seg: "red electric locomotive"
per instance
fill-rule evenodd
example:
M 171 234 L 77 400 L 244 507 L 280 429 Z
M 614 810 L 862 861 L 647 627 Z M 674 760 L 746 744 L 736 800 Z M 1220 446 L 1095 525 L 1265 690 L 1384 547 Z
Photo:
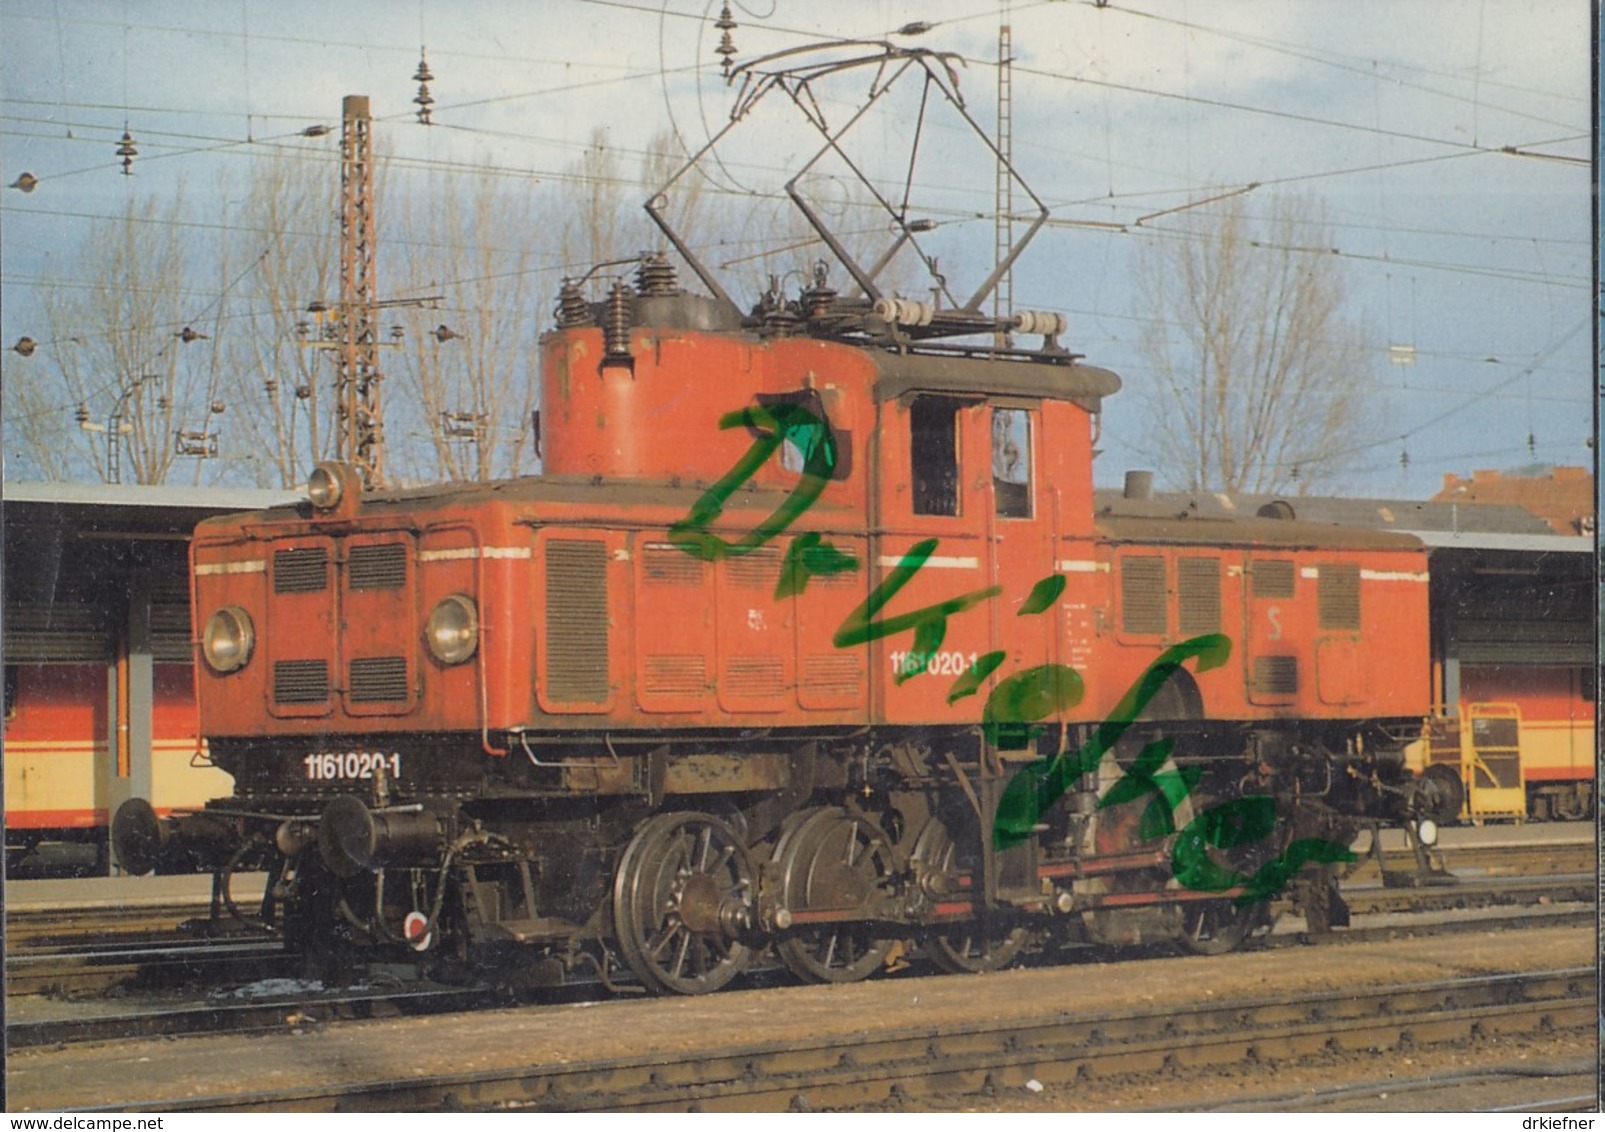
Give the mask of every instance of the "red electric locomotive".
M 1092 492 L 1094 417 L 1120 381 L 1060 347 L 1058 315 L 980 312 L 983 297 L 947 306 L 889 296 L 796 192 L 794 197 L 857 286 L 838 294 L 821 269 L 794 299 L 775 292 L 744 314 L 665 221 L 663 230 L 712 295 L 682 291 L 667 258 L 653 255 L 597 302 L 567 283 L 543 348 L 545 474 L 513 481 L 367 493 L 354 466 L 320 465 L 303 506 L 202 523 L 192 548 L 201 730 L 236 790 L 175 824 L 131 802 L 113 823 L 120 861 L 134 872 L 184 850 L 227 872 L 248 863 L 270 869 L 262 915 L 297 944 L 502 964 L 532 982 L 631 974 L 653 991 L 693 993 L 721 987 L 768 949 L 806 981 L 858 980 L 914 949 L 951 971 L 996 968 L 1050 933 L 1099 942 L 1171 939 L 1205 952 L 1232 948 L 1263 923 L 1267 900 L 1287 891 L 1319 922 L 1339 907 L 1330 867 L 1362 824 L 1411 818 L 1424 802 L 1401 754 L 1429 709 L 1426 551 L 1412 539 L 1267 518 L 1225 522 L 1161 512 L 1143 501 L 1095 514 Z M 858 57 L 832 64 L 754 63 L 750 99 L 781 89 L 807 110 L 810 84 L 868 63 L 953 98 L 949 70 L 930 53 L 857 45 Z M 895 208 L 899 247 L 920 231 Z M 827 152 L 844 144 L 819 118 Z

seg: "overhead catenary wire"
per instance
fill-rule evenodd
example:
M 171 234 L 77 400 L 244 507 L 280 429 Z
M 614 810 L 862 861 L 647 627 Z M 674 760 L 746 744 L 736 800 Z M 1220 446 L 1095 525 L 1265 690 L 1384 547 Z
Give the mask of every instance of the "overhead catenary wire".
M 1479 278 L 1494 282 L 1517 283 L 1524 286 L 1541 284 L 1564 290 L 1587 284 L 1579 276 L 1566 274 L 1564 267 L 1552 274 L 1546 273 L 1541 266 L 1538 272 L 1523 269 L 1513 264 L 1508 265 L 1500 263 L 1493 257 L 1476 257 L 1474 262 L 1454 263 L 1447 256 L 1427 254 L 1416 258 L 1428 265 L 1422 270 L 1433 270 L 1458 273 L 1468 278 Z M 1402 267 L 1409 270 L 1416 270 L 1408 260 L 1396 259 L 1390 253 L 1393 249 L 1385 247 L 1381 255 L 1370 255 L 1367 249 L 1344 246 L 1338 249 L 1343 258 L 1359 263 L 1380 265 L 1386 270 L 1397 270 Z M 473 169 L 473 163 L 465 161 L 454 163 L 448 166 L 408 157 L 409 164 L 398 164 L 395 168 L 409 172 L 430 172 L 440 169 Z M 1498 151 L 1486 146 L 1473 151 L 1436 155 L 1418 160 L 1422 165 L 1427 162 L 1490 155 L 1496 152 L 1504 152 L 1507 159 L 1521 156 L 1504 150 Z M 561 172 L 544 172 L 538 169 L 509 169 L 497 172 L 509 178 L 523 178 L 534 181 L 560 178 Z M 1263 182 L 1286 184 L 1323 177 L 1344 176 L 1344 171 L 1312 171 L 1284 178 L 1276 182 Z M 251 123 L 256 118 L 268 119 L 271 115 L 253 113 L 258 107 L 248 107 L 247 122 L 247 138 L 243 141 L 236 139 L 235 144 L 240 145 L 243 152 L 252 152 Z M 1075 210 L 1055 208 L 1056 214 L 1052 222 L 1063 229 L 1076 226 L 1075 216 L 1066 214 Z M 530 135 L 509 131 L 478 131 L 479 136 L 503 136 L 513 139 L 531 139 Z M 152 158 L 178 156 L 161 149 L 160 142 L 177 140 L 173 138 L 157 138 L 153 136 Z M 1407 227 L 1384 223 L 1373 229 L 1387 233 L 1410 231 Z M 692 21 L 698 17 L 698 13 L 694 11 L 672 13 L 672 17 L 685 16 L 686 26 L 692 26 Z M 1119 88 L 1105 87 L 1102 95 L 1106 100 L 1121 97 Z M 1400 161 L 1388 163 L 1376 163 L 1391 168 L 1403 168 L 1418 161 Z M 1187 239 L 1193 237 L 1179 230 L 1161 237 L 1169 239 Z M 672 82 L 674 77 L 660 69 L 654 76 L 664 83 Z M 8 200 L 7 214 L 12 217 L 21 212 L 32 212 L 37 210 L 11 207 Z M 1520 238 L 1495 234 L 1492 239 L 1501 241 L 1500 252 L 1504 250 L 1504 242 Z M 463 137 L 475 136 L 477 127 L 467 126 L 460 132 Z M 312 153 L 304 153 L 297 159 L 306 160 L 328 160 Z M 250 29 L 241 22 L 240 38 L 242 47 Z M 195 147 L 190 151 L 201 157 L 210 151 L 204 147 Z M 662 10 L 663 5 L 641 5 L 646 10 L 657 12 Z M 1357 232 L 1367 230 L 1364 225 L 1348 225 L 1346 229 Z M 216 225 L 217 230 L 231 231 L 231 224 Z M 561 139 L 547 139 L 536 144 L 561 143 Z M 978 11 L 974 16 L 967 15 L 960 18 L 983 18 L 983 14 Z M 965 218 L 955 213 L 950 216 L 954 221 L 961 221 Z M 294 147 L 294 142 L 286 134 L 286 146 Z M 300 121 L 306 120 L 298 116 L 286 116 L 289 120 Z M 1496 86 L 1491 81 L 1484 88 L 1484 93 Z M 145 138 L 142 130 L 141 149 L 145 148 Z M 59 119 L 55 139 L 60 140 Z M 992 5 L 989 9 L 995 18 L 996 6 Z M 1379 144 L 1385 139 L 1378 133 L 1376 137 Z M 1139 209 L 1133 207 L 1127 215 L 1135 214 Z M 189 33 L 193 33 L 194 29 L 177 29 Z M 1433 356 L 1424 350 L 1421 357 Z M 1341 239 L 1340 244 L 1347 245 L 1350 241 Z M 403 49 L 395 47 L 394 52 L 399 54 Z M 499 58 L 487 54 L 485 58 Z M 1551 241 L 1557 245 L 1565 241 Z M 543 267 L 533 270 L 548 270 Z M 622 8 L 627 5 L 614 5 Z M 18 199 L 17 204 L 25 203 Z M 318 238 L 313 235 L 305 238 Z M 1131 199 L 1136 200 L 1135 193 Z

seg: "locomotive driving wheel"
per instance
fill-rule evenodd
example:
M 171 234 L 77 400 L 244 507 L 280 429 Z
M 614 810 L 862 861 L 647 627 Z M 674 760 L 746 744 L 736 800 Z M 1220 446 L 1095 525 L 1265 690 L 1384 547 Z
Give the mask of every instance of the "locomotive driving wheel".
M 624 963 L 655 993 L 699 994 L 719 989 L 748 967 L 753 952 L 737 938 L 746 926 L 756 871 L 742 839 L 724 821 L 705 813 L 683 812 L 657 815 L 635 833 L 622 855 L 614 879 L 612 910 L 617 941 Z
M 886 882 L 890 872 L 883 831 L 839 808 L 830 807 L 795 815 L 784 825 L 773 856 L 781 874 L 781 904 L 793 914 L 816 910 L 867 911 L 878 889 Z M 895 940 L 879 936 L 864 922 L 839 922 L 793 928 L 775 946 L 783 962 L 800 980 L 816 983 L 847 983 L 865 979 L 883 964 Z
M 1176 942 L 1184 951 L 1204 955 L 1226 954 L 1240 948 L 1254 932 L 1269 922 L 1268 900 L 1259 897 L 1241 905 L 1235 897 L 1183 901 L 1180 905 L 1181 919 Z M 1208 848 L 1207 855 L 1214 865 L 1249 878 L 1275 857 L 1281 846 L 1261 840 L 1224 848 Z M 1224 795 L 1201 792 L 1196 799 L 1190 799 L 1177 809 L 1178 827 L 1191 822 L 1195 813 L 1202 814 L 1227 801 Z
M 1024 926 L 1011 927 L 973 918 L 965 922 L 931 928 L 925 939 L 926 949 L 933 962 L 944 971 L 954 974 L 1000 970 L 1016 958 L 1030 937 Z M 940 816 L 933 816 L 917 836 L 911 856 L 926 872 L 952 877 L 961 872 L 976 878 L 980 868 L 978 838 L 972 835 L 965 843 L 975 847 L 969 851 L 962 851 L 952 832 Z

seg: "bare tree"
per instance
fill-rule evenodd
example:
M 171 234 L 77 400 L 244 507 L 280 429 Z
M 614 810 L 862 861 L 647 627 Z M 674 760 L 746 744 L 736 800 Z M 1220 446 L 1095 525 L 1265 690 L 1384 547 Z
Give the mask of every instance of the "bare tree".
M 222 250 L 225 293 L 230 310 L 218 335 L 230 380 L 224 460 L 258 486 L 288 487 L 299 484 L 315 462 L 333 454 L 334 369 L 318 344 L 323 325 L 307 307 L 337 301 L 338 215 L 337 163 L 277 152 L 252 163 L 248 191 L 232 215 L 234 233 Z
M 1364 360 L 1362 331 L 1344 315 L 1345 285 L 1318 208 L 1303 198 L 1275 198 L 1267 218 L 1255 225 L 1237 200 L 1206 215 L 1194 230 L 1150 243 L 1136 259 L 1137 310 L 1145 328 L 1138 345 L 1149 372 L 1132 383 L 1144 398 L 1154 445 L 1145 453 L 1165 480 L 1183 489 L 1246 492 L 1305 490 L 1352 467 L 1354 449 L 1370 437 L 1371 414 L 1359 377 Z
M 185 318 L 185 310 L 196 302 L 185 290 L 190 276 L 181 221 L 187 213 L 182 191 L 160 210 L 154 200 L 130 200 L 119 218 L 97 222 L 66 264 L 58 264 L 40 288 L 46 340 L 39 352 L 52 371 L 48 389 L 33 389 L 29 428 L 8 437 L 8 443 L 41 444 L 64 439 L 76 454 L 70 463 L 61 454 L 37 453 L 34 462 L 46 475 L 86 468 L 101 480 L 153 484 L 165 482 L 175 462 L 175 437 L 187 405 L 210 404 L 206 394 L 211 367 L 184 353 L 187 346 L 202 339 Z M 79 427 L 62 432 L 36 414 L 53 398 L 61 415 L 73 414 Z
M 488 174 L 445 173 L 430 178 L 400 198 L 395 229 L 405 235 L 387 248 L 388 278 L 397 281 L 398 297 L 443 296 L 443 304 L 425 309 L 403 306 L 391 309 L 403 331 L 399 351 L 384 359 L 403 393 L 387 405 L 387 427 L 396 473 L 432 479 L 482 480 L 523 471 L 532 454 L 531 416 L 537 399 L 537 336 L 542 324 L 542 308 L 556 288 L 541 288 L 539 240 L 543 230 L 537 202 L 527 186 Z

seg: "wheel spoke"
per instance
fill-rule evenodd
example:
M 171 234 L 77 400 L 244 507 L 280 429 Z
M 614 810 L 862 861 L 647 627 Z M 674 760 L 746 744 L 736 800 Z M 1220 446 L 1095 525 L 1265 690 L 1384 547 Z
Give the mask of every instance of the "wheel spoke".
M 677 978 L 683 977 L 686 959 L 688 951 L 694 944 L 695 936 L 687 927 L 683 932 L 680 945 L 677 951 L 671 973 Z
M 661 956 L 670 943 L 678 936 L 689 931 L 682 922 L 674 920 L 667 927 L 657 938 L 657 943 L 651 943 L 649 938 L 649 945 L 646 950 L 647 955 L 655 959 Z

